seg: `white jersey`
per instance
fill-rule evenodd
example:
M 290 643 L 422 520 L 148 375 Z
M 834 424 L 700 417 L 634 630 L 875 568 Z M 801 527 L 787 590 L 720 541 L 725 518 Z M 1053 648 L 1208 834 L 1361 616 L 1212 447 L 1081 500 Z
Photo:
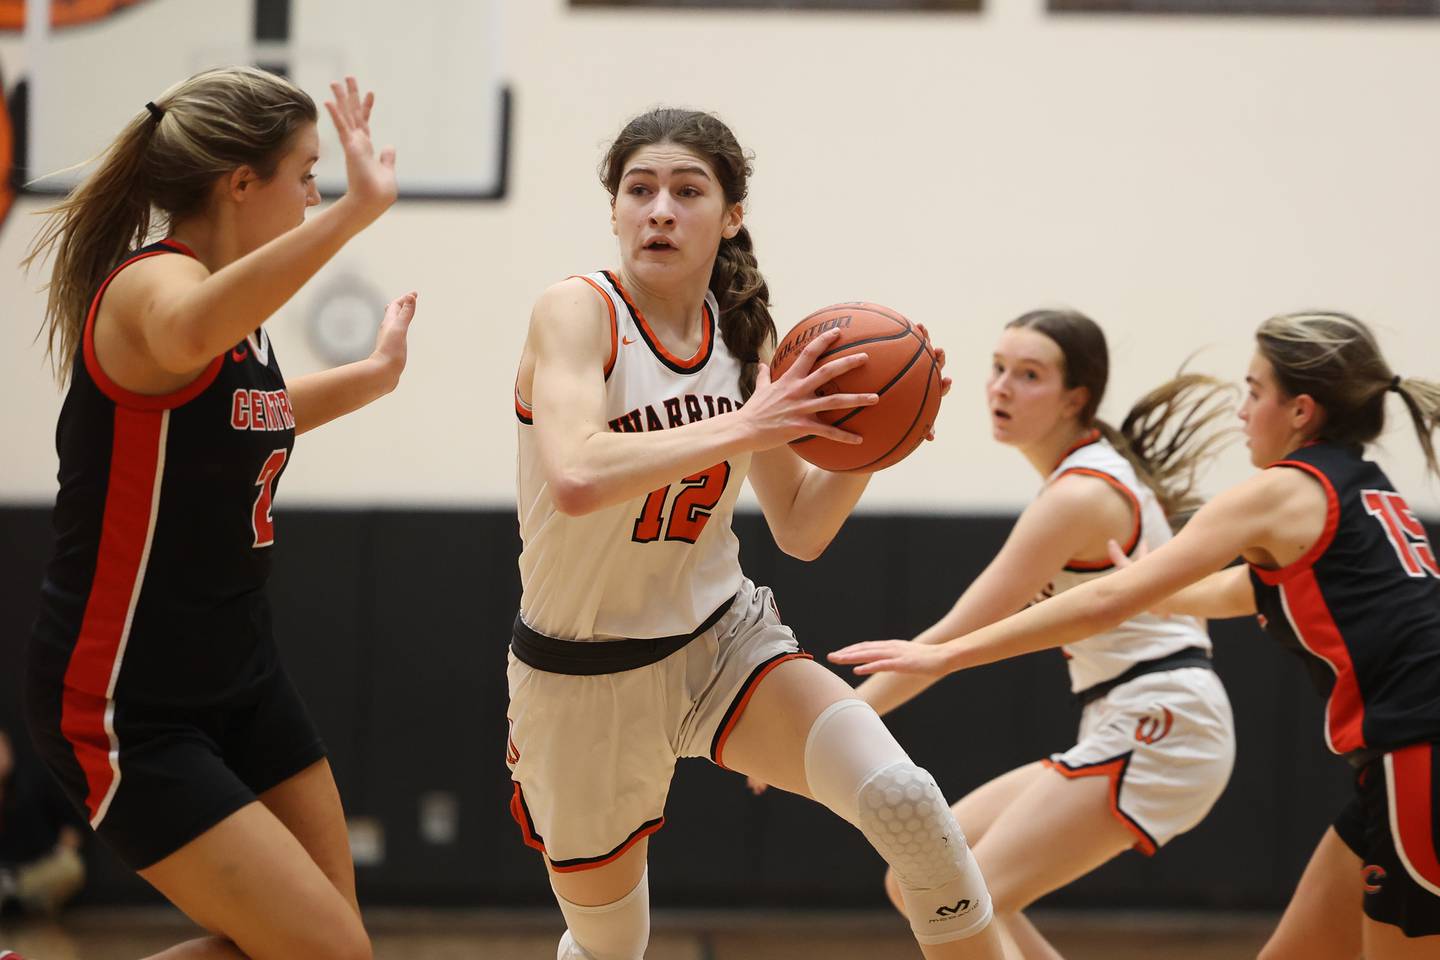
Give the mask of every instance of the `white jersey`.
M 643 496 L 581 516 L 567 516 L 556 509 L 539 460 L 531 406 L 516 390 L 516 411 L 519 418 L 517 481 L 519 523 L 523 546 L 519 561 L 522 584 L 521 617 L 536 632 L 564 640 L 651 638 L 690 634 L 738 591 L 742 580 L 737 539 L 732 530 L 733 508 L 751 461 L 749 454 L 720 463 Z M 605 416 L 613 432 L 641 432 L 677 427 L 741 408 L 740 381 L 742 364 L 727 350 L 719 333 L 717 302 L 707 291 L 700 348 L 690 359 L 680 359 L 665 348 L 612 271 L 581 277 L 602 297 L 608 309 L 612 349 L 606 369 Z
M 1078 692 L 1120 675 L 1136 663 L 1156 659 L 1192 646 L 1210 650 L 1212 644 L 1201 620 L 1188 616 L 1160 617 L 1144 612 L 1112 629 L 1062 647 L 1068 661 L 1072 690 Z M 1132 505 L 1133 529 L 1123 549 L 1132 558 L 1142 543 L 1152 552 L 1171 539 L 1172 531 L 1155 494 L 1137 478 L 1132 464 L 1096 431 L 1066 455 L 1047 479 L 1047 485 L 1068 474 L 1083 474 L 1103 479 L 1125 495 Z M 1114 570 L 1109 562 L 1070 562 L 1036 601 L 1059 594 Z

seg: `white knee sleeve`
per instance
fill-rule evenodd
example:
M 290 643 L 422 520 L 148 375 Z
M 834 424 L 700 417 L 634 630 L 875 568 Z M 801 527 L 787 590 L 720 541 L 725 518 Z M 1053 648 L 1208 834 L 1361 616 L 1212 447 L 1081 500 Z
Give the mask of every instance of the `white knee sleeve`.
M 599 906 L 582 906 L 570 902 L 555 891 L 556 898 L 567 923 L 567 930 L 561 939 L 557 953 L 557 960 L 643 960 L 650 932 L 650 919 L 648 909 L 648 867 L 633 890 L 619 901 Z
M 833 704 L 817 718 L 808 735 L 804 760 L 811 795 L 861 830 L 895 872 L 914 935 L 920 943 L 939 943 L 974 936 L 988 924 L 994 912 L 984 880 L 945 798 L 931 776 L 912 762 L 874 711 L 859 699 L 847 699 Z

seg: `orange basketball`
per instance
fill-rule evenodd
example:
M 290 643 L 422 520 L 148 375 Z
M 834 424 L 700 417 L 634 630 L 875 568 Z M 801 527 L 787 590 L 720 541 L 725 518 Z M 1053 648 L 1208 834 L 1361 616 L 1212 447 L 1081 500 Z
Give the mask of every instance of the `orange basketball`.
M 841 339 L 819 358 L 817 365 L 859 351 L 868 355 L 866 363 L 833 379 L 822 387 L 819 393 L 879 393 L 880 399 L 874 406 L 822 411 L 820 419 L 862 436 L 865 441 L 857 446 L 811 436 L 790 442 L 797 454 L 816 466 L 836 472 L 873 472 L 898 462 L 911 453 L 928 434 L 939 411 L 942 375 L 933 350 L 918 328 L 898 312 L 872 303 L 852 302 L 824 307 L 801 320 L 778 345 L 772 363 L 772 380 L 781 377 L 811 340 L 832 329 L 840 329 Z

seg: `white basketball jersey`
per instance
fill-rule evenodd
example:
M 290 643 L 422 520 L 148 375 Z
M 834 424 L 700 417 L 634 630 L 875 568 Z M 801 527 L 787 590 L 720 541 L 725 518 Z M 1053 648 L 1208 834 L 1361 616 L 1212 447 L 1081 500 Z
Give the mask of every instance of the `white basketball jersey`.
M 629 501 L 577 517 L 561 514 L 555 507 L 540 465 L 531 406 L 516 392 L 516 410 L 519 420 L 517 483 L 519 520 L 523 547 L 519 562 L 522 581 L 521 617 L 531 628 L 548 636 L 570 640 L 665 637 L 690 633 L 737 592 L 742 578 L 732 520 L 734 504 L 749 468 L 750 454 L 733 458 Z M 708 291 L 702 313 L 703 332 L 699 350 L 687 360 L 674 355 L 662 344 L 613 272 L 605 271 L 582 277 L 606 302 L 611 330 L 611 356 L 607 365 L 605 415 L 614 432 L 644 432 L 676 427 L 740 409 L 741 363 L 726 349 L 719 331 L 717 302 Z
M 1162 657 L 1189 647 L 1211 648 L 1211 641 L 1200 620 L 1186 616 L 1163 618 L 1145 612 L 1113 628 L 1062 648 L 1067 658 L 1072 688 L 1075 693 L 1120 675 L 1136 663 Z M 1152 552 L 1171 539 L 1172 530 L 1154 493 L 1138 480 L 1131 463 L 1096 431 L 1064 457 L 1046 481 L 1051 484 L 1066 474 L 1083 474 L 1106 480 L 1131 501 L 1135 525 L 1123 549 L 1133 557 L 1142 543 Z M 1109 573 L 1115 567 L 1107 561 L 1091 563 L 1071 561 L 1045 590 L 1037 602 Z

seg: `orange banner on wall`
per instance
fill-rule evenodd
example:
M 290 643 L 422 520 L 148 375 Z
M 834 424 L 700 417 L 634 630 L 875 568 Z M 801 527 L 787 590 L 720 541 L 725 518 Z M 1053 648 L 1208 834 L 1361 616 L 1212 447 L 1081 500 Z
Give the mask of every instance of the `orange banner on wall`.
M 101 20 L 120 10 L 138 3 L 143 0 L 51 0 L 51 27 L 58 28 L 79 25 Z M 24 28 L 26 0 L 0 0 L 0 30 L 20 30 Z

